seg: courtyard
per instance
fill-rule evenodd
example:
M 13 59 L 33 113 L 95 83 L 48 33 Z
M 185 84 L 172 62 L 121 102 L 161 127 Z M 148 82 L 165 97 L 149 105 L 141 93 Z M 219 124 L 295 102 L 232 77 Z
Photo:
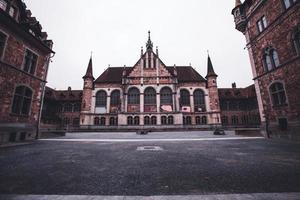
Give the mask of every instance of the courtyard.
M 300 147 L 298 142 L 275 139 L 268 140 L 261 137 L 249 137 L 237 136 L 232 132 L 227 132 L 226 136 L 214 136 L 211 131 L 205 132 L 186 132 L 152 133 L 143 136 L 132 133 L 69 133 L 63 137 L 44 139 L 31 143 L 18 146 L 0 148 L 0 199 L 8 199 L 18 195 L 73 195 L 118 196 L 151 196 L 174 195 L 197 195 L 275 193 L 294 193 L 294 198 L 300 191 Z

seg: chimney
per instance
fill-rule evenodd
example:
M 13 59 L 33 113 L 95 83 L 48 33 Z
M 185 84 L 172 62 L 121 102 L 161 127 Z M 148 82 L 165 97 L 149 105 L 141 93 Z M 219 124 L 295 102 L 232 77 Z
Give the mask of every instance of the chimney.
M 236 89 L 236 83 L 234 83 L 236 82 L 232 83 L 232 88 L 235 89 Z
M 68 89 L 69 93 L 71 91 L 71 87 L 69 85 Z

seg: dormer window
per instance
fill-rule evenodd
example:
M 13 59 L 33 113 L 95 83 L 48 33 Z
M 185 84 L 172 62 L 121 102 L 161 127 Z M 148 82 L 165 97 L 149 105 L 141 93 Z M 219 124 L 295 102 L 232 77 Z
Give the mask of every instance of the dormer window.
M 0 0 L 0 9 L 3 9 L 1 10 L 6 11 L 7 7 L 7 2 L 4 0 Z

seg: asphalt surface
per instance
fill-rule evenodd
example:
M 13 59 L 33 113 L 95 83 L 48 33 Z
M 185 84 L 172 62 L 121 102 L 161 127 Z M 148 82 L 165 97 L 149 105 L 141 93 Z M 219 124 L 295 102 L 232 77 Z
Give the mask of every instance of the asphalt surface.
M 29 145 L 0 148 L 0 194 L 27 194 L 50 195 L 141 195 L 145 196 L 156 195 L 196 195 L 219 194 L 266 193 L 300 192 L 300 143 L 286 140 L 275 140 L 253 139 L 251 140 L 238 140 L 155 142 L 148 141 L 136 142 L 103 142 L 83 141 L 77 142 L 55 141 L 38 141 Z M 68 138 L 93 139 L 106 138 L 108 134 L 77 134 L 64 137 Z M 189 134 L 192 138 L 201 136 L 193 133 L 182 133 L 183 137 Z M 169 138 L 168 133 L 163 136 L 159 134 L 158 138 Z M 155 134 L 150 134 L 149 138 L 156 138 Z M 171 137 L 180 137 L 180 132 Z M 128 138 L 129 132 L 127 136 L 123 135 L 117 137 Z M 209 133 L 204 133 L 202 137 L 206 138 Z M 160 147 L 155 151 L 151 146 Z M 142 151 L 140 147 L 146 147 Z

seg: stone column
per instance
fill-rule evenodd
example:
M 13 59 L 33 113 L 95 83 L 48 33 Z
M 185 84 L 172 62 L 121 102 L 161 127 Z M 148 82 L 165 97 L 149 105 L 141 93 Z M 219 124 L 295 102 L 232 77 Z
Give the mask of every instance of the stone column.
M 177 107 L 176 103 L 177 105 L 176 94 L 173 93 L 172 95 L 173 105 L 172 103 L 173 109 L 174 110 L 172 111 L 177 112 Z
M 176 99 L 176 111 L 180 111 L 180 94 L 177 94 L 177 91 L 175 95 L 174 95 Z
M 193 95 L 190 95 L 190 100 L 191 112 L 195 112 L 194 107 L 194 100 Z
M 122 111 L 127 112 L 128 106 L 128 95 L 126 94 L 123 95 L 124 101 L 123 99 L 124 106 L 124 110 Z
M 158 113 L 160 113 L 160 107 L 161 103 L 160 102 L 160 93 L 157 93 L 156 98 L 157 112 Z
M 144 93 L 140 93 L 140 113 L 143 113 L 144 111 Z
M 107 100 L 106 109 L 106 113 L 110 113 L 110 101 L 111 97 L 109 96 L 107 96 Z

